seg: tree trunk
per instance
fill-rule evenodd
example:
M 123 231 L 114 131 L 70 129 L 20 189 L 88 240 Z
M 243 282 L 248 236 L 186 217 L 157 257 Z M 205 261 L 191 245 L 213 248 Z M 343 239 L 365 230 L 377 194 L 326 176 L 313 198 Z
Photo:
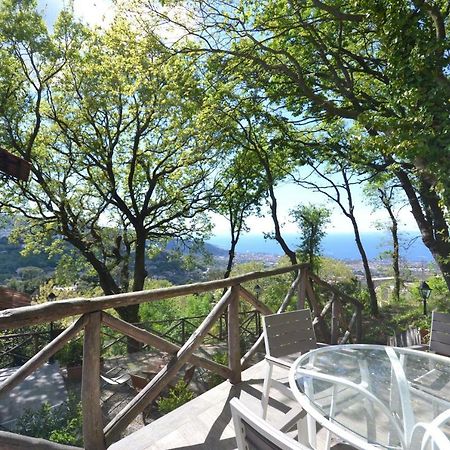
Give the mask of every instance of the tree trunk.
M 132 324 L 136 324 L 139 323 L 139 304 L 135 305 L 128 305 L 130 306 L 116 308 L 117 311 L 121 319 Z M 142 347 L 142 344 L 130 337 L 127 337 L 127 353 L 134 353 L 140 351 Z
M 393 296 L 395 301 L 400 301 L 400 289 L 401 285 L 399 263 L 399 251 L 398 230 L 398 226 L 396 221 L 391 228 L 391 232 L 393 241 L 393 245 L 392 264 L 394 275 L 394 289 Z
M 393 297 L 395 301 L 400 301 L 400 290 L 401 282 L 400 278 L 399 261 L 399 250 L 398 227 L 398 222 L 393 209 L 391 201 L 393 193 L 393 188 L 391 187 L 389 195 L 386 190 L 382 189 L 378 189 L 380 199 L 386 210 L 387 211 L 391 221 L 391 226 L 389 227 L 391 234 L 393 245 L 392 260 L 392 264 L 394 276 L 394 288 Z
M 373 315 L 378 316 L 379 312 L 376 294 L 375 289 L 372 278 L 369 264 L 367 256 L 361 240 L 358 226 L 355 218 L 353 215 L 349 215 L 354 229 L 355 241 L 357 245 L 362 261 L 364 269 L 368 292 L 369 292 L 370 306 L 370 311 Z
M 419 181 L 422 185 L 420 192 L 420 196 L 424 209 L 417 196 L 416 190 L 413 185 L 407 173 L 402 170 L 398 170 L 396 174 L 406 194 L 411 207 L 411 211 L 418 225 L 424 245 L 429 249 L 439 268 L 446 283 L 448 289 L 450 292 L 450 242 L 449 231 L 445 216 L 438 197 L 434 192 L 432 187 L 421 177 Z
M 237 240 L 232 237 L 231 242 L 230 248 L 228 254 L 228 260 L 226 269 L 224 273 L 223 278 L 227 278 L 230 276 L 235 256 L 235 249 L 237 244 Z

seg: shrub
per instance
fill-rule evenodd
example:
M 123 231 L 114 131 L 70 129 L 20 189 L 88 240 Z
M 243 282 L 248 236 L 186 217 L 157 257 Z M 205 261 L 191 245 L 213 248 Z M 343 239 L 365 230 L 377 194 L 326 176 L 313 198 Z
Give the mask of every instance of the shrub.
M 222 383 L 222 382 L 226 380 L 221 376 L 215 373 L 210 373 L 208 379 L 208 385 L 210 389 Z M 212 356 L 213 361 L 223 365 L 228 366 L 228 356 L 227 352 L 219 351 Z
M 194 398 L 194 392 L 189 389 L 187 384 L 181 379 L 174 387 L 170 388 L 167 397 L 160 398 L 157 402 L 157 406 L 160 413 L 165 414 L 181 406 Z
M 82 420 L 81 403 L 77 400 L 75 396 L 71 395 L 68 400 L 57 407 L 52 408 L 48 402 L 44 403 L 38 411 L 28 409 L 18 418 L 14 432 L 23 435 L 50 440 L 58 443 L 79 446 L 83 446 L 82 433 Z
M 56 358 L 62 366 L 68 366 L 81 365 L 83 353 L 83 344 L 81 340 L 77 339 L 78 340 L 73 340 L 66 344 L 62 349 L 57 352 L 55 356 Z

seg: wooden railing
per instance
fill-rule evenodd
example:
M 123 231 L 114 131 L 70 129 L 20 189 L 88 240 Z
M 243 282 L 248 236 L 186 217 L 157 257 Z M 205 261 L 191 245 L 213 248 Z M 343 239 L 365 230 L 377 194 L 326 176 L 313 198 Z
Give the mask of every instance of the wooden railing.
M 88 450 L 101 450 L 118 438 L 120 434 L 161 392 L 187 362 L 209 370 L 235 383 L 240 383 L 242 370 L 247 367 L 264 339 L 260 336 L 250 350 L 241 357 L 240 352 L 239 308 L 241 298 L 265 315 L 274 313 L 271 309 L 241 285 L 246 282 L 296 271 L 296 276 L 277 312 L 285 311 L 295 296 L 297 300 L 297 308 L 304 308 L 307 299 L 313 315 L 317 334 L 328 343 L 346 343 L 352 338 L 355 343 L 361 341 L 361 318 L 362 306 L 360 302 L 340 292 L 328 283 L 309 273 L 307 265 L 296 265 L 262 272 L 255 272 L 231 278 L 160 289 L 87 299 L 83 298 L 61 301 L 8 310 L 0 311 L 0 330 L 7 330 L 37 324 L 47 323 L 73 316 L 81 316 L 38 352 L 0 385 L 0 398 L 42 365 L 68 342 L 84 330 L 83 365 L 81 393 L 82 402 L 84 447 Z M 102 416 L 100 394 L 100 375 L 101 329 L 102 325 L 172 355 L 168 364 L 104 427 Z M 189 294 L 205 292 L 219 289 L 227 289 L 225 293 L 198 327 L 181 347 L 156 334 L 123 321 L 106 312 L 107 309 L 182 296 Z M 225 311 L 227 315 L 228 353 L 228 367 L 194 353 Z M 29 448 L 29 439 L 18 435 L 0 433 L 0 448 L 6 442 L 14 442 L 15 448 Z M 317 294 L 314 290 L 315 286 L 331 295 L 326 302 L 319 301 Z M 350 308 L 353 312 L 350 321 L 346 322 L 344 312 Z M 328 324 L 326 317 L 328 312 L 332 313 Z M 49 449 L 58 447 L 49 442 Z M 345 332 L 339 338 L 340 330 Z
M 64 328 L 56 328 L 52 321 L 49 331 L 37 331 L 30 328 L 27 332 L 0 334 L 0 369 L 7 367 L 16 367 L 23 364 L 38 352 L 40 348 L 50 341 L 58 334 L 62 332 Z M 206 317 L 205 315 L 183 317 L 143 322 L 136 324 L 139 328 L 143 328 L 177 344 L 183 345 L 190 335 Z M 240 336 L 253 343 L 262 332 L 261 314 L 258 310 L 240 311 L 239 316 Z M 114 356 L 126 353 L 126 344 L 127 336 L 120 333 L 113 333 L 108 327 L 107 330 L 102 329 L 102 344 L 101 357 L 108 357 L 111 348 L 115 348 Z M 227 339 L 227 314 L 222 314 L 218 320 L 217 329 L 207 335 L 208 343 L 215 344 L 222 342 Z M 123 351 L 117 349 L 117 345 L 122 345 Z

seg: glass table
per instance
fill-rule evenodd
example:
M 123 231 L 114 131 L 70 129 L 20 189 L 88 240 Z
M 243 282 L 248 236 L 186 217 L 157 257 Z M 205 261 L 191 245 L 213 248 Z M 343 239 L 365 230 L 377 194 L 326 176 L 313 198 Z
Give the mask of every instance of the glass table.
M 310 351 L 297 359 L 290 370 L 290 386 L 296 398 L 307 413 L 308 440 L 311 446 L 316 449 L 316 422 L 328 430 L 326 438 L 326 448 L 329 448 L 332 433 L 360 449 L 410 449 L 427 439 L 431 442 L 434 436 L 444 444 L 444 448 L 450 449 L 450 358 L 416 350 L 375 345 L 356 344 L 331 346 Z

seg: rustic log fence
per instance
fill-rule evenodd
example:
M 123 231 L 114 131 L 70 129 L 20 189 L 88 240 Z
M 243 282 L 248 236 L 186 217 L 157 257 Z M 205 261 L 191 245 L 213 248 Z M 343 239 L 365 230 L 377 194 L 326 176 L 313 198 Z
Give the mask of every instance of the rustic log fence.
M 52 340 L 56 335 L 63 331 L 63 328 L 56 328 L 52 322 L 49 331 L 29 331 L 18 333 L 0 335 L 0 368 L 19 366 L 23 364 L 39 351 L 39 349 Z M 185 317 L 147 322 L 141 322 L 136 325 L 180 345 L 184 344 L 190 335 L 206 317 L 206 315 L 197 315 Z M 239 318 L 240 336 L 250 342 L 255 341 L 262 332 L 261 314 L 258 310 L 239 311 Z M 113 334 L 109 328 L 102 327 L 102 338 L 101 357 L 107 357 L 110 348 L 123 343 L 123 354 L 125 354 L 127 336 L 120 333 Z M 227 314 L 222 314 L 218 320 L 216 330 L 207 334 L 204 343 L 215 344 L 227 340 Z M 116 351 L 112 356 L 117 356 L 122 353 Z
M 361 338 L 361 319 L 362 305 L 356 300 L 339 292 L 336 288 L 310 273 L 306 264 L 251 273 L 226 279 L 160 289 L 87 299 L 80 298 L 0 311 L 0 330 L 7 330 L 54 321 L 73 316 L 80 316 L 76 321 L 40 350 L 0 385 L 0 397 L 8 392 L 41 366 L 68 342 L 84 330 L 82 387 L 83 437 L 85 450 L 102 450 L 119 438 L 120 434 L 161 392 L 187 362 L 211 371 L 235 383 L 240 383 L 242 370 L 251 364 L 251 359 L 261 345 L 262 335 L 258 338 L 250 350 L 242 358 L 240 354 L 239 301 L 244 300 L 263 315 L 272 314 L 271 309 L 242 286 L 243 283 L 267 277 L 293 272 L 297 274 L 277 312 L 285 311 L 295 296 L 297 308 L 303 308 L 307 300 L 313 315 L 313 322 L 320 337 L 331 343 L 359 342 Z M 100 390 L 101 329 L 102 325 L 172 355 L 169 362 L 105 427 L 102 422 Z M 226 288 L 224 294 L 197 328 L 181 346 L 154 333 L 130 324 L 107 313 L 107 309 L 204 292 Z M 227 313 L 228 367 L 194 353 L 224 313 Z M 14 435 L 15 448 L 29 448 L 29 438 Z M 330 299 L 322 305 L 313 287 L 319 285 L 321 290 L 330 293 Z M 0 432 L 0 448 L 12 439 L 12 435 Z M 349 323 L 346 321 L 345 308 L 354 310 Z M 48 449 L 56 448 L 55 444 L 48 442 Z M 330 326 L 325 318 L 329 311 Z M 340 331 L 344 331 L 343 337 L 339 337 Z

